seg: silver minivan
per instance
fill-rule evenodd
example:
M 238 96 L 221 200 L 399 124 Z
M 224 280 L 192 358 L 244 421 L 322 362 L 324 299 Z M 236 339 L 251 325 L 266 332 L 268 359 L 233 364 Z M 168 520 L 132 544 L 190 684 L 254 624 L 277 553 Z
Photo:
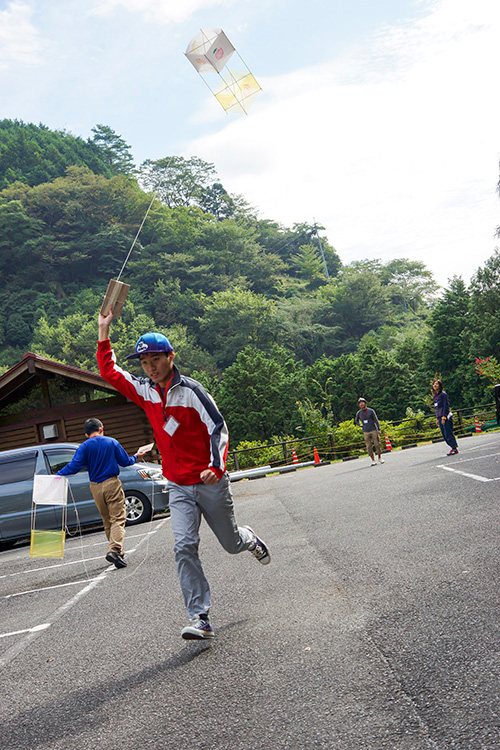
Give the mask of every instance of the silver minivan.
M 53 443 L 0 452 L 0 544 L 11 543 L 30 536 L 33 483 L 34 474 L 54 474 L 72 459 L 78 445 L 73 443 Z M 168 507 L 168 483 L 157 464 L 139 462 L 131 466 L 121 468 L 119 477 L 123 485 L 126 501 L 127 525 L 137 524 L 150 519 L 154 513 L 165 511 Z M 83 470 L 74 475 L 68 476 L 70 489 L 67 508 L 67 526 L 68 530 L 89 526 L 102 525 L 102 520 L 90 491 L 90 480 L 87 472 Z M 39 505 L 37 509 L 36 522 L 37 529 L 61 529 L 61 507 Z

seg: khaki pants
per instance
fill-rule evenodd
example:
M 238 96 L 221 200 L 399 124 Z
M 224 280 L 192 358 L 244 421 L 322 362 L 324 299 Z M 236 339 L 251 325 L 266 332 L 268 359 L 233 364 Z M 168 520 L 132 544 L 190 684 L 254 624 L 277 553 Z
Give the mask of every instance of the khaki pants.
M 381 448 L 380 443 L 379 436 L 377 431 L 371 431 L 369 432 L 365 432 L 363 433 L 368 453 L 373 462 L 374 458 L 374 450 L 377 454 L 380 458 L 381 452 Z
M 108 540 L 108 551 L 114 551 L 121 555 L 124 553 L 123 544 L 125 533 L 126 512 L 125 505 L 125 496 L 121 482 L 118 477 L 112 477 L 100 483 L 90 482 L 90 486 L 91 492 L 97 507 L 103 520 L 105 533 Z

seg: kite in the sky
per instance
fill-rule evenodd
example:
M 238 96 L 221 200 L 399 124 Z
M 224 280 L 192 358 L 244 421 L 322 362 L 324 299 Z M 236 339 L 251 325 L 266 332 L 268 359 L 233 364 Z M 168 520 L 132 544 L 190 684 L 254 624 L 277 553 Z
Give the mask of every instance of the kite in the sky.
M 235 112 L 247 114 L 261 88 L 241 57 L 222 30 L 218 28 L 208 28 L 200 31 L 189 43 L 185 54 L 218 100 L 226 112 Z M 105 316 L 112 310 L 114 319 L 119 317 L 131 286 L 120 281 L 121 277 L 156 196 L 154 192 L 151 201 L 116 280 L 111 278 L 100 312 Z M 205 74 L 219 76 L 220 84 L 215 90 L 205 78 Z M 238 63 L 235 69 L 230 69 L 225 66 L 231 58 Z
M 261 88 L 252 74 L 240 56 L 223 31 L 218 28 L 203 29 L 192 39 L 187 48 L 185 54 L 224 109 L 228 112 L 235 112 L 247 114 Z M 222 82 L 215 90 L 206 78 L 204 74 L 218 74 Z M 237 69 L 230 69 L 225 66 L 230 59 L 238 58 Z

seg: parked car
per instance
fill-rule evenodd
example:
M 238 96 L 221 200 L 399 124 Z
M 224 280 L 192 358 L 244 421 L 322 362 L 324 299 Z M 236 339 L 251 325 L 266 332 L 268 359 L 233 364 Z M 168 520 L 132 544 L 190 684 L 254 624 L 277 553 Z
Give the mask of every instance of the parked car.
M 79 444 L 70 443 L 53 443 L 0 452 L 0 543 L 13 542 L 30 536 L 32 504 L 33 478 L 35 474 L 54 474 L 71 460 Z M 154 513 L 165 511 L 168 507 L 168 483 L 157 464 L 138 462 L 132 466 L 120 468 L 120 478 L 125 492 L 127 525 L 134 525 L 150 519 Z M 102 524 L 102 520 L 91 494 L 88 473 L 84 470 L 68 477 L 70 488 L 67 507 L 67 528 L 71 529 Z M 38 505 L 36 515 L 36 528 L 49 529 L 61 528 L 61 507 Z

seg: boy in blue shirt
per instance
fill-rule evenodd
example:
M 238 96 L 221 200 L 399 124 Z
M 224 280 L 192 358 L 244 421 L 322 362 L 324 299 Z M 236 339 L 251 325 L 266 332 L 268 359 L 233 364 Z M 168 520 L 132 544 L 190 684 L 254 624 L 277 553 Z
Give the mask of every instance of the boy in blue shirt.
M 119 466 L 125 467 L 134 464 L 148 452 L 149 446 L 141 447 L 131 458 L 116 439 L 104 436 L 103 422 L 96 418 L 90 418 L 85 422 L 84 429 L 87 440 L 78 447 L 72 460 L 56 474 L 64 476 L 74 474 L 86 467 L 89 474 L 91 492 L 103 521 L 105 533 L 108 540 L 108 551 L 104 559 L 114 564 L 116 568 L 123 568 L 127 566 L 124 556 L 123 544 L 125 533 L 126 512 L 124 491 L 118 476 L 120 470 Z

